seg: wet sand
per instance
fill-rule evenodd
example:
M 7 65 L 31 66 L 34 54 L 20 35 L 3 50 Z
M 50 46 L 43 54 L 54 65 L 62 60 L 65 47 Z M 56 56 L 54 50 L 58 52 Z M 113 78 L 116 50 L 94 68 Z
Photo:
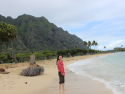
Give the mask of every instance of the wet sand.
M 55 78 L 51 84 L 44 88 L 39 91 L 37 91 L 33 93 L 30 94 L 36 94 L 34 93 L 39 94 L 113 94 L 111 90 L 106 88 L 104 84 L 97 81 L 91 79 L 91 78 L 84 76 L 76 74 L 75 74 L 67 69 L 66 68 L 66 72 L 65 83 L 66 81 L 65 86 L 65 91 L 59 91 L 58 82 L 58 78 Z

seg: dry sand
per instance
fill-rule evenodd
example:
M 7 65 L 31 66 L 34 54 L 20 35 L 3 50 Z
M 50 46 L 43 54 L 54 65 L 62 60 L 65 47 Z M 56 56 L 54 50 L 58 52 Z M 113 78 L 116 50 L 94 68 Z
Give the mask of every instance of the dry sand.
M 29 63 L 21 63 L 12 65 L 12 66 L 8 64 L 9 65 L 1 64 L 0 67 L 6 68 L 6 71 L 11 73 L 9 74 L 0 74 L 0 94 L 77 94 L 113 94 L 111 90 L 107 89 L 105 85 L 104 84 L 97 81 L 91 79 L 91 78 L 84 76 L 77 75 L 72 72 L 68 70 L 66 66 L 69 64 L 73 63 L 77 61 L 87 59 L 98 56 L 103 55 L 107 55 L 105 54 L 98 54 L 96 55 L 78 56 L 77 57 L 65 58 L 63 60 L 65 66 L 66 76 L 66 81 L 65 88 L 66 88 L 65 92 L 59 92 L 58 87 L 58 71 L 55 63 L 56 59 L 50 60 L 46 60 L 37 62 L 37 63 L 45 68 L 45 71 L 43 75 L 36 76 L 32 77 L 28 77 L 20 76 L 19 74 L 22 70 L 23 69 L 27 68 L 29 65 Z M 27 82 L 27 84 L 24 83 Z M 9 68 L 12 67 L 14 68 Z

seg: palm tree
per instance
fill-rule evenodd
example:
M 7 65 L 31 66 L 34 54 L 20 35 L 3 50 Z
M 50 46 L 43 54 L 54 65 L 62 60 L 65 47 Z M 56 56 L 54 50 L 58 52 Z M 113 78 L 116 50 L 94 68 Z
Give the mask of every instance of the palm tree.
M 85 41 L 83 41 L 83 45 L 86 46 L 87 46 L 87 42 Z
M 88 47 L 90 47 L 91 50 L 91 41 L 88 41 L 88 45 L 87 43 Z
M 86 46 L 87 46 L 87 42 L 85 41 L 83 41 L 83 45 Z
M 74 48 L 77 49 L 77 46 L 75 44 Z
M 98 44 L 97 41 L 96 43 L 95 41 L 95 48 Z
M 93 40 L 92 45 L 93 47 L 95 44 L 95 40 Z
M 106 52 L 106 46 L 104 46 L 105 50 Z
M 91 41 L 88 41 L 87 45 L 88 45 L 89 48 L 90 46 L 90 52 L 91 50 Z
M 95 40 L 93 40 L 92 45 L 93 46 L 95 46 Z

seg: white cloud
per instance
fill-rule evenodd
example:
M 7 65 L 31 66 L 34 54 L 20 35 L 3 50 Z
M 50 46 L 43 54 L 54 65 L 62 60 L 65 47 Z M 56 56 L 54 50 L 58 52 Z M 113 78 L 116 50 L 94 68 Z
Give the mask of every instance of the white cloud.
M 32 15 L 38 17 L 44 16 L 45 17 L 51 22 L 56 24 L 58 26 L 63 28 L 68 31 L 72 34 L 76 34 L 79 37 L 85 41 L 89 41 L 96 40 L 99 44 L 99 49 L 101 49 L 103 50 L 104 45 L 107 46 L 107 49 L 112 49 L 113 47 L 117 47 L 117 46 L 122 44 L 118 43 L 117 42 L 117 41 L 122 40 L 124 40 L 125 35 L 123 29 L 125 30 L 125 0 L 0 0 L 0 11 L 1 15 L 6 16 L 10 16 L 14 18 L 25 13 L 26 14 Z M 95 23 L 99 21 L 103 21 L 101 23 L 97 24 Z M 88 25 L 93 22 L 95 22 L 92 26 Z M 114 45 L 115 43 L 118 45 Z
M 84 30 L 84 27 L 83 30 L 77 31 L 76 35 L 83 39 L 85 41 L 93 41 L 93 40 L 97 41 L 99 45 L 98 49 L 100 50 L 104 50 L 104 46 L 107 46 L 107 50 L 112 49 L 115 47 L 116 47 L 122 44 L 123 43 L 125 43 L 125 41 L 121 41 L 123 42 L 121 44 L 115 43 L 118 45 L 113 45 L 113 43 L 111 47 L 111 43 L 113 42 L 115 44 L 113 41 L 117 42 L 118 41 L 119 43 L 119 40 L 125 40 L 124 37 L 125 39 L 125 18 L 124 17 L 120 18 L 116 18 L 104 21 L 98 23 L 98 22 L 90 24 L 86 24 L 87 29 Z M 97 50 L 97 47 L 96 48 Z
M 5 16 L 11 16 L 15 18 L 16 17 L 25 13 L 28 14 L 33 15 L 38 17 L 43 16 L 44 16 L 50 21 L 54 23 L 59 26 L 70 26 L 74 24 L 77 24 L 87 22 L 105 20 L 110 19 L 112 18 L 125 16 L 125 11 L 124 13 L 125 7 L 124 5 L 125 1 L 123 0 L 1 0 L 0 7 L 0 13 Z
M 107 45 L 102 45 L 98 46 L 98 48 L 96 49 L 101 50 L 105 50 L 104 47 L 105 46 L 106 46 L 106 49 L 110 50 L 115 48 L 113 47 L 121 47 L 122 44 L 124 48 L 125 46 L 125 40 L 118 40 L 116 41 L 112 41 L 108 44 Z
M 122 47 L 120 46 L 125 44 L 125 40 L 119 40 L 115 41 L 109 42 L 111 43 L 107 45 L 107 48 L 120 47 Z

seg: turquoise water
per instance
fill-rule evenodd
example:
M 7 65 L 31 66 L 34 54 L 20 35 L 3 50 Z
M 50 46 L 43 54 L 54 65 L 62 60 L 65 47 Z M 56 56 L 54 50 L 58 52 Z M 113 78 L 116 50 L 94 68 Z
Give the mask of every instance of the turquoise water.
M 125 52 L 119 52 L 121 53 L 110 54 L 112 55 L 107 55 L 103 56 L 95 57 L 91 59 L 84 60 L 76 62 L 72 64 L 68 65 L 69 69 L 78 74 L 88 76 L 92 78 L 93 80 L 97 80 L 107 85 L 106 86 L 106 87 L 112 90 L 114 94 L 125 94 Z

